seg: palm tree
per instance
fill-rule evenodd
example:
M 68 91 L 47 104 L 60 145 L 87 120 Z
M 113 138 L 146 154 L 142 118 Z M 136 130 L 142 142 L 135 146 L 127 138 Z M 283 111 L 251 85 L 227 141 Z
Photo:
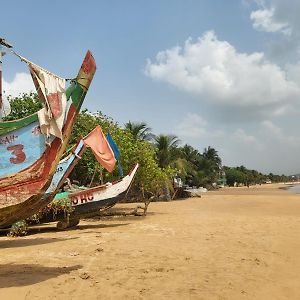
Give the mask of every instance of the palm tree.
M 184 145 L 184 146 L 180 148 L 180 153 L 182 158 L 186 159 L 188 161 L 192 164 L 196 166 L 198 165 L 202 158 L 202 156 L 198 151 L 198 150 L 187 144 Z
M 219 170 L 221 167 L 221 158 L 219 156 L 217 151 L 213 148 L 209 146 L 207 147 L 209 148 L 205 148 L 203 154 L 203 158 L 207 161 L 209 161 L 212 166 L 214 170 Z
M 185 146 L 179 148 L 179 158 L 172 164 L 178 171 L 181 177 L 182 175 L 183 179 L 185 179 L 187 183 L 195 185 L 194 183 L 200 181 L 198 180 L 199 175 L 200 167 L 202 160 L 202 156 L 198 151 L 198 150 L 187 144 L 183 145 Z
M 219 156 L 217 151 L 213 148 L 209 146 L 207 147 L 209 148 L 205 148 L 203 153 L 202 156 L 203 156 L 202 167 L 204 171 L 210 179 L 211 183 L 212 182 L 217 179 L 218 176 L 222 166 L 221 158 Z
M 148 141 L 153 140 L 154 135 L 151 132 L 151 128 L 147 126 L 148 125 L 144 122 L 132 122 L 130 121 L 125 124 L 125 129 L 129 130 L 135 140 L 146 140 Z
M 173 161 L 178 157 L 176 150 L 180 141 L 176 136 L 172 135 L 164 135 L 162 134 L 155 137 L 155 142 L 156 150 L 158 161 L 158 163 L 161 168 L 165 168 L 166 167 Z

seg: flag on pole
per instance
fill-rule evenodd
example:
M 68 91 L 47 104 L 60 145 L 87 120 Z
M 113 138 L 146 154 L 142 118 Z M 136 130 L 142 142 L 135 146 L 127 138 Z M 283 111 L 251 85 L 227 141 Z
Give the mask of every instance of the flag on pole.
M 86 138 L 84 138 L 84 141 L 86 145 L 90 147 L 94 154 L 97 160 L 104 168 L 110 172 L 112 172 L 116 163 L 116 161 L 113 150 L 112 149 L 104 135 L 100 126 L 97 126 L 94 130 L 90 132 Z
M 122 167 L 120 163 L 120 151 L 117 145 L 110 134 L 109 132 L 107 135 L 107 140 L 111 148 L 118 163 L 118 167 L 120 176 L 122 177 L 124 176 Z

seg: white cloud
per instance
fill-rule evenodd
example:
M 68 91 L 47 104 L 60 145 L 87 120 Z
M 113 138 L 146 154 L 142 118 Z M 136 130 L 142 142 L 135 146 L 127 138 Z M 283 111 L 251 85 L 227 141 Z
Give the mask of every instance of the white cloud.
M 3 89 L 5 97 L 9 96 L 16 97 L 23 93 L 28 93 L 35 90 L 32 80 L 31 76 L 29 74 L 25 73 L 16 73 L 16 74 L 12 81 L 8 83 L 4 78 L 3 83 Z
M 179 136 L 195 138 L 198 138 L 206 134 L 206 129 L 207 123 L 200 115 L 193 113 L 187 113 L 187 114 L 183 119 L 177 126 L 175 130 Z
M 260 9 L 252 12 L 250 16 L 250 17 L 253 22 L 253 26 L 256 30 L 260 31 L 273 32 L 281 32 L 287 35 L 291 35 L 292 31 L 292 29 L 289 23 L 287 22 L 280 22 L 275 20 L 274 15 L 275 9 L 273 8 L 269 8 L 271 9 Z
M 242 129 L 240 128 L 236 130 L 233 135 L 233 138 L 238 140 L 246 144 L 255 144 L 257 143 L 257 139 L 252 135 L 247 135 L 245 131 Z
M 264 120 L 266 121 L 261 122 L 262 127 L 266 130 L 267 130 L 269 134 L 273 137 L 275 136 L 280 137 L 282 136 L 282 129 L 277 126 L 272 122 L 268 120 Z
M 215 147 L 219 150 L 223 150 L 222 149 L 221 145 L 224 145 L 230 135 L 225 132 L 223 128 L 219 128 L 215 126 L 211 126 L 203 117 L 196 113 L 187 113 L 173 130 L 173 131 L 180 139 L 184 143 L 191 145 L 200 151 L 209 145 Z
M 291 64 L 287 64 L 286 67 L 288 79 L 293 81 L 299 85 L 300 85 L 300 61 L 296 62 L 298 63 Z
M 269 36 L 267 40 L 268 48 L 268 54 L 271 59 L 283 65 L 289 62 L 294 64 L 295 62 L 299 61 L 300 47 L 300 20 L 299 16 L 300 6 L 300 0 L 252 0 L 256 5 L 256 9 L 252 10 L 250 17 L 253 23 L 253 26 L 256 30 L 268 33 L 278 33 Z
M 292 135 L 290 132 L 284 132 L 283 129 L 275 125 L 272 121 L 268 120 L 266 120 L 261 123 L 263 131 L 262 133 L 266 139 L 267 140 L 274 142 L 276 144 L 274 144 L 277 149 L 281 147 L 290 149 L 293 148 L 298 152 L 298 150 L 300 147 L 300 137 Z M 270 147 L 271 149 L 275 147 L 271 147 Z
M 148 59 L 145 69 L 146 75 L 157 81 L 164 82 L 183 91 L 196 101 L 201 101 L 201 110 L 205 120 L 199 114 L 191 113 L 182 117 L 174 132 L 184 141 L 200 150 L 210 145 L 218 151 L 225 165 L 234 166 L 243 164 L 248 168 L 267 172 L 292 174 L 299 173 L 300 167 L 299 153 L 300 143 L 297 128 L 300 108 L 300 19 L 298 15 L 300 10 L 300 0 L 242 0 L 247 9 L 252 9 L 251 17 L 254 29 L 274 34 L 259 34 L 263 39 L 265 48 L 264 52 L 254 52 L 242 53 L 226 40 L 219 39 L 213 31 L 208 32 L 196 40 L 188 39 L 182 44 L 162 50 L 155 58 Z M 253 2 L 257 3 L 254 9 Z
M 262 31 L 271 32 L 279 32 L 285 35 L 290 35 L 295 36 L 299 35 L 300 31 L 300 18 L 299 20 L 300 0 L 254 0 L 256 4 L 258 9 L 254 11 L 252 11 L 250 17 L 253 22 L 253 27 L 258 30 Z
M 256 52 L 251 54 L 242 53 L 238 53 L 234 47 L 228 42 L 218 40 L 214 32 L 210 31 L 193 43 L 191 39 L 187 40 L 182 48 L 178 46 L 158 53 L 156 57 L 156 62 L 153 62 L 148 59 L 145 71 L 146 75 L 154 79 L 166 82 L 189 93 L 199 96 L 200 100 L 204 99 L 208 102 L 223 106 L 239 107 L 247 111 L 250 106 L 253 115 L 264 110 L 269 114 L 280 114 L 284 113 L 284 108 L 295 100 L 300 97 L 300 87 L 293 81 L 287 79 L 287 75 L 285 71 L 275 64 L 268 62 L 265 58 L 263 53 Z
M 257 132 L 253 134 L 242 128 L 238 128 L 232 132 L 227 132 L 222 139 L 218 141 L 220 144 L 224 144 L 226 148 L 232 152 L 229 156 L 230 156 L 234 153 L 235 157 L 240 157 L 240 164 L 244 164 L 243 161 L 243 157 L 249 157 L 257 155 L 262 153 L 266 148 L 264 141 Z
M 183 131 L 179 137 L 187 143 L 200 150 L 208 146 L 214 147 L 219 153 L 222 158 L 224 165 L 231 166 L 245 165 L 248 169 L 255 169 L 269 174 L 269 172 L 291 174 L 299 172 L 300 162 L 297 158 L 300 146 L 300 138 L 292 133 L 288 130 L 277 125 L 273 122 L 269 120 L 264 120 L 251 129 L 246 127 L 240 127 L 236 129 L 222 125 L 222 129 L 216 130 L 206 121 L 202 124 L 202 118 L 196 114 L 187 114 L 180 123 L 186 125 L 181 127 L 193 132 L 193 127 L 198 126 L 195 124 L 201 124 L 203 130 L 197 135 L 189 135 L 189 131 Z M 177 135 L 180 131 L 175 131 Z M 195 120 L 194 124 L 191 120 Z M 196 115 L 193 117 L 190 115 Z

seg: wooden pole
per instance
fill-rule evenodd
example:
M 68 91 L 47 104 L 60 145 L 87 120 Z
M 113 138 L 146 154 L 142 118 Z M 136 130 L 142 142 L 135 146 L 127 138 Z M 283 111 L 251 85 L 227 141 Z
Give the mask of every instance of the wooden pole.
M 93 182 L 94 178 L 95 177 L 98 166 L 98 164 L 96 164 L 96 167 L 95 167 L 93 175 L 91 181 L 89 185 L 89 187 L 91 187 Z
M 2 90 L 2 50 L 3 48 L 0 44 L 0 109 L 2 109 L 3 105 Z
M 0 108 L 1 110 L 3 106 L 3 102 L 2 87 L 2 58 L 5 53 L 2 51 L 4 45 L 7 48 L 12 48 L 13 46 L 7 41 L 3 38 L 0 37 Z
M 101 186 L 104 182 L 103 177 L 103 169 L 101 165 L 100 168 L 100 176 Z

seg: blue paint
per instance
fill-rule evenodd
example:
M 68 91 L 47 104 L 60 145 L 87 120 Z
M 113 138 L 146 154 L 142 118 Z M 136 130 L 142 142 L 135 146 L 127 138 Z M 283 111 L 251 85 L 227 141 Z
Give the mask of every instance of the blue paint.
M 80 152 L 84 146 L 84 142 L 81 139 L 77 146 L 72 155 L 67 157 L 59 162 L 51 183 L 48 189 L 47 189 L 46 193 L 50 193 L 55 191 L 57 187 L 61 185 L 63 180 L 65 180 L 64 176 L 70 169 L 71 168 L 73 169 L 75 165 L 73 163 L 77 157 L 78 157 Z
M 113 139 L 109 132 L 108 132 L 107 136 L 107 140 L 114 154 L 116 161 L 117 159 L 118 165 L 119 173 L 122 178 L 124 175 L 122 167 L 120 162 L 120 158 L 121 154 L 119 149 L 117 145 Z
M 39 127 L 39 123 L 40 122 L 36 121 L 24 127 L 11 132 L 9 134 L 0 136 L 0 177 L 5 177 L 12 174 L 17 173 L 27 168 L 39 159 L 45 150 L 46 148 L 45 139 L 44 135 L 40 133 Z M 13 153 L 13 149 L 10 148 L 18 145 L 22 145 L 23 148 L 19 154 Z

